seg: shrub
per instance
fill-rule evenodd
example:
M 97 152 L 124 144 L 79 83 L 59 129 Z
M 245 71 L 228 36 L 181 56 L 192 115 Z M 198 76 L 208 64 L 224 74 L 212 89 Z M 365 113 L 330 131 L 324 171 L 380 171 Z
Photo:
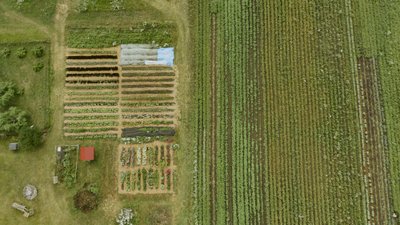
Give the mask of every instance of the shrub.
M 26 127 L 22 127 L 19 132 L 19 142 L 22 148 L 29 150 L 31 150 L 39 146 L 42 142 L 42 137 L 41 133 L 37 128 L 33 127 L 29 127 L 25 126 Z
M 11 53 L 11 50 L 8 48 L 4 48 L 3 50 L 2 48 L 1 55 L 4 59 L 5 58 L 9 57 Z
M 97 195 L 88 190 L 84 189 L 79 191 L 75 194 L 74 198 L 74 207 L 78 209 L 85 213 L 87 213 L 93 210 L 97 207 L 98 203 Z
M 24 111 L 15 107 L 10 107 L 6 112 L 0 113 L 0 133 L 7 135 L 16 134 L 23 127 L 29 126 L 30 120 L 28 114 Z
M 18 48 L 16 53 L 19 58 L 25 58 L 27 54 L 27 52 L 26 48 L 22 47 L 20 48 Z
M 20 90 L 17 87 L 15 83 L 11 82 L 0 82 L 0 107 L 3 108 L 9 106 L 10 102 L 15 99 L 15 97 L 21 94 L 22 94 Z
M 33 70 L 36 72 L 38 72 L 42 70 L 44 66 L 44 64 L 40 62 L 33 65 Z
M 43 57 L 44 53 L 44 51 L 43 47 L 39 46 L 37 47 L 35 47 L 32 51 L 33 55 L 37 58 L 39 58 Z

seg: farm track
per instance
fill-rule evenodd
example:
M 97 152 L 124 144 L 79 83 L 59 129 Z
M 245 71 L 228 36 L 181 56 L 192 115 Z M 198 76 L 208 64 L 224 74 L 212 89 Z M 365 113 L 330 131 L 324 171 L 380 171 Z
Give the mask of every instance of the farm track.
M 211 224 L 216 225 L 217 221 L 216 215 L 217 187 L 217 168 L 216 164 L 217 152 L 217 17 L 213 14 L 211 18 L 211 54 L 211 90 L 211 134 L 210 163 L 211 168 L 210 171 L 210 185 L 211 195 L 210 202 Z
M 368 198 L 367 205 L 369 213 L 369 224 L 385 224 L 389 222 L 390 214 L 389 191 L 387 173 L 385 165 L 385 150 L 382 118 L 380 110 L 380 96 L 377 77 L 379 75 L 376 66 L 375 60 L 371 58 L 362 57 L 358 59 L 359 70 L 358 77 L 360 85 L 359 89 L 360 105 L 363 121 L 362 128 L 363 126 L 362 132 L 364 144 L 364 166 L 364 176 L 367 182 L 366 185 L 367 194 Z

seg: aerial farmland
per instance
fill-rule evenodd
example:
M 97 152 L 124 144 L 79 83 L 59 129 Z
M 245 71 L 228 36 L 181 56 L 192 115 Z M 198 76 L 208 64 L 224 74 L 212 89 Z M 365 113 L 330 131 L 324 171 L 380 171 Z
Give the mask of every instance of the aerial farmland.
M 0 5 L 0 171 L 0 224 L 69 225 L 301 225 L 400 225 L 400 10 L 400 2 L 391 0 L 297 0 L 39 0 L 1 0 Z

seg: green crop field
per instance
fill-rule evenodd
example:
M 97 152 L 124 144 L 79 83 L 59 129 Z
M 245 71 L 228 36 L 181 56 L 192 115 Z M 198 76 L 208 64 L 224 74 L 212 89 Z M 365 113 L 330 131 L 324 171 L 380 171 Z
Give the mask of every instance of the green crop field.
M 396 57 L 392 45 L 399 42 L 394 30 L 387 21 L 397 21 L 393 17 L 400 4 L 391 2 L 352 1 L 348 0 L 336 1 L 311 0 L 307 1 L 191 1 L 193 10 L 196 15 L 194 37 L 196 41 L 195 68 L 197 104 L 196 120 L 193 124 L 197 136 L 194 185 L 194 207 L 193 218 L 196 224 L 390 224 L 396 220 L 391 218 L 398 209 L 398 152 L 396 148 L 397 107 L 395 83 L 398 72 L 393 72 L 399 61 L 387 57 Z M 377 62 L 377 82 L 373 83 L 377 91 L 366 89 L 363 77 L 360 61 L 360 57 L 368 57 Z M 370 103 L 371 98 L 378 99 L 379 121 L 359 110 L 361 106 Z M 364 101 L 364 91 L 372 96 Z
M 0 224 L 61 224 L 208 225 L 309 225 L 313 224 L 374 225 L 400 225 L 400 1 L 387 0 L 165 0 L 2 0 L 0 4 L 0 171 Z M 94 160 L 89 162 L 80 159 L 80 148 L 65 154 L 54 151 L 59 146 L 77 146 L 95 147 Z M 174 66 L 165 65 L 157 48 L 168 48 L 174 51 Z M 23 189 L 28 183 L 38 187 L 38 196 L 31 201 L 23 197 Z M 34 209 L 34 215 L 26 219 L 21 212 L 11 206 L 15 202 Z M 21 144 L 16 151 L 7 150 L 13 141 Z M 116 222 L 123 217 L 130 222 Z

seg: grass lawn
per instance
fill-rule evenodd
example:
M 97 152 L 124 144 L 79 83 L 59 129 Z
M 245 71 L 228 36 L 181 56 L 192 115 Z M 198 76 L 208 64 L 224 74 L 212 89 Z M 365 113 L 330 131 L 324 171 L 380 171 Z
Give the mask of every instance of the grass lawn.
M 41 23 L 48 24 L 48 25 L 53 23 L 53 17 L 55 13 L 56 5 L 57 1 L 53 0 L 24 0 L 22 4 L 17 4 L 17 0 L 2 0 L 1 2 L 6 8 L 10 10 L 14 10 L 17 12 L 41 22 Z M 9 24 L 14 28 L 18 24 L 14 22 L 14 23 Z

